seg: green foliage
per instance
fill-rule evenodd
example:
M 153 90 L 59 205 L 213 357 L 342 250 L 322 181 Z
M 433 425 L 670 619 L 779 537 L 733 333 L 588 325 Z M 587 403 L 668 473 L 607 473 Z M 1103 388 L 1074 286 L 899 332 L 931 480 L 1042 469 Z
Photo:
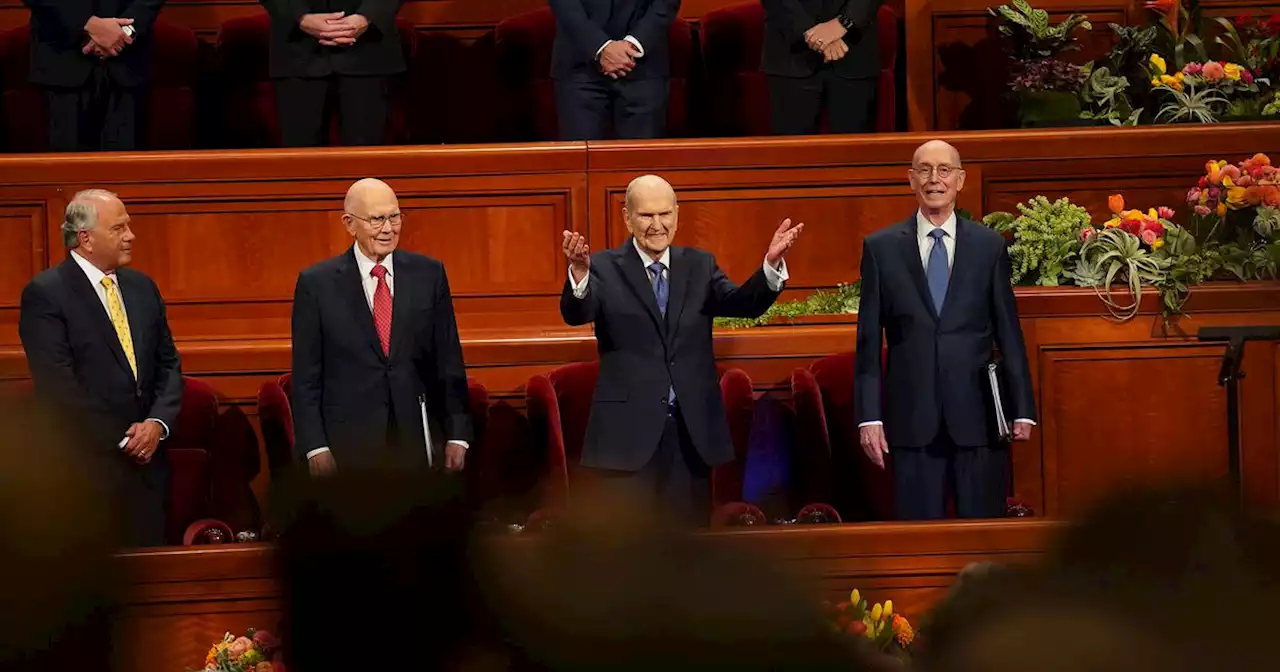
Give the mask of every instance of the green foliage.
M 1000 19 L 998 29 L 1000 34 L 1013 40 L 1012 57 L 1021 61 L 1051 58 L 1062 52 L 1080 48 L 1073 35 L 1077 27 L 1090 31 L 1092 27 L 1084 15 L 1072 14 L 1058 24 L 1051 25 L 1047 11 L 1032 8 L 1026 0 L 1012 0 L 1011 4 L 988 9 L 990 14 Z
M 1083 110 L 1079 116 L 1084 119 L 1104 119 L 1117 126 L 1136 126 L 1142 112 L 1141 108 L 1134 110 L 1126 93 L 1130 82 L 1124 77 L 1113 74 L 1107 66 L 1099 66 L 1090 70 L 1081 92 Z
M 800 316 L 817 315 L 856 314 L 859 308 L 861 280 L 852 283 L 842 283 L 834 290 L 817 290 L 806 299 L 793 301 L 777 302 L 759 318 L 717 318 L 714 322 L 715 328 L 734 329 L 761 326 L 782 318 L 789 322 Z
M 1098 232 L 1081 248 L 1080 257 L 1071 274 L 1072 278 L 1080 285 L 1093 287 L 1116 321 L 1127 321 L 1137 314 L 1143 291 L 1143 284 L 1152 285 L 1161 279 L 1161 261 L 1142 247 L 1139 238 L 1118 228 L 1108 228 Z M 1123 303 L 1113 294 L 1112 287 L 1116 282 L 1128 288 L 1132 301 Z
M 1009 249 L 1011 261 L 1011 281 L 1015 284 L 1032 284 L 1046 286 L 1058 286 L 1066 279 L 1069 266 L 1079 254 L 1081 243 L 1081 230 L 1092 225 L 1088 211 L 1064 198 L 1051 202 L 1045 196 L 1037 196 L 1026 203 L 1019 203 L 1017 207 L 1021 214 L 1015 217 L 1010 213 L 993 213 L 984 218 L 984 223 L 1000 232 L 1012 232 L 1013 242 Z
M 1220 109 L 1225 108 L 1230 102 L 1217 88 L 1207 88 L 1197 92 L 1189 86 L 1184 90 L 1179 90 L 1166 86 L 1159 86 L 1154 89 L 1169 93 L 1169 102 L 1162 106 L 1156 115 L 1156 123 L 1217 123 L 1215 108 Z

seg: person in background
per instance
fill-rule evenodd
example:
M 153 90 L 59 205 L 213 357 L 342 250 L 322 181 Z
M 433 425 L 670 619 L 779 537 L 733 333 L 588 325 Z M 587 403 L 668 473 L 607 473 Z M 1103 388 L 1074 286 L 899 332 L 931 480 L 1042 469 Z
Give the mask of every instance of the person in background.
M 773 235 L 760 268 L 741 287 L 731 282 L 719 268 L 713 255 L 700 249 L 671 246 L 678 224 L 678 207 L 673 187 L 659 176 L 647 175 L 632 180 L 626 192 L 624 215 L 632 234 L 620 247 L 591 255 L 583 235 L 565 231 L 563 249 L 570 267 L 560 300 L 563 320 L 571 326 L 593 323 L 599 351 L 600 369 L 582 453 L 582 465 L 598 473 L 604 488 L 622 494 L 607 494 L 609 498 L 637 497 L 642 507 L 661 512 L 681 525 L 707 526 L 710 506 L 709 468 L 734 458 L 715 362 L 712 334 L 714 316 L 756 317 L 764 313 L 775 301 L 789 275 L 783 258 L 805 226 L 785 220 Z
M 760 0 L 767 14 L 760 70 L 768 75 L 773 133 L 782 135 L 818 133 L 824 104 L 830 133 L 862 133 L 871 131 L 877 78 L 880 71 L 876 22 L 880 0 Z
M 669 64 L 668 31 L 680 8 L 680 0 L 549 0 L 557 28 L 552 58 L 551 75 L 555 82 L 555 95 L 561 140 L 599 140 L 607 138 L 611 127 L 616 137 L 622 139 L 649 139 L 662 137 L 666 134 Z
M 884 468 L 884 456 L 892 451 L 895 499 L 898 516 L 905 520 L 940 519 L 946 515 L 946 492 L 953 486 L 958 518 L 1004 518 L 1009 481 L 1009 453 L 990 432 L 995 410 L 986 403 L 987 367 L 997 345 L 1009 390 L 1002 402 L 1014 420 L 1011 433 L 1016 441 L 1028 440 L 1034 423 L 1035 405 L 1027 358 L 1010 279 L 1010 262 L 1004 238 L 992 229 L 956 216 L 955 205 L 966 179 L 958 151 L 945 141 L 931 140 L 916 149 L 908 176 L 919 210 L 904 221 L 871 234 L 863 240 L 861 267 L 862 292 L 856 341 L 854 403 L 863 451 L 874 465 Z M 887 339 L 888 349 L 887 370 L 881 352 Z
M 146 127 L 142 115 L 150 79 L 154 22 L 165 0 L 22 0 L 30 11 L 31 44 L 29 82 L 44 89 L 48 112 L 49 149 L 55 152 L 86 151 L 128 151 L 138 148 L 139 129 Z
M 443 263 L 424 255 L 397 249 L 404 220 L 395 192 L 383 181 L 367 178 L 353 183 L 346 196 L 342 221 L 355 242 L 346 252 L 302 271 L 297 280 L 292 313 L 292 402 L 298 457 L 306 462 L 312 475 L 326 475 L 345 468 L 462 470 L 474 429 L 469 412 L 467 379 L 448 280 Z
M 104 477 L 127 510 L 128 545 L 153 546 L 166 544 L 166 511 L 169 495 L 169 464 L 162 442 L 175 424 L 182 402 L 184 384 L 178 355 L 167 320 L 165 304 L 155 283 L 147 275 L 129 268 L 135 238 L 125 206 L 115 194 L 104 190 L 85 190 L 74 195 L 67 207 L 61 229 L 68 256 L 62 263 L 35 276 L 22 292 L 19 331 L 37 396 L 59 410 L 81 429 L 86 446 L 97 454 L 111 454 Z
M 407 69 L 395 20 L 402 0 L 260 0 L 271 19 L 269 70 L 274 84 L 282 141 L 285 147 L 306 147 L 326 144 L 326 101 L 331 87 L 336 87 L 341 143 L 348 146 L 384 145 L 388 114 L 390 77 Z

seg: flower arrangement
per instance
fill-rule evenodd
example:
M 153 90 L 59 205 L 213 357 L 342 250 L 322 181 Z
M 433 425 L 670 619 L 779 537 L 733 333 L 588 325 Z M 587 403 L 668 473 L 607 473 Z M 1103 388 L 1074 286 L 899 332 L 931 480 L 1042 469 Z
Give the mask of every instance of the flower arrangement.
M 848 601 L 833 605 L 827 604 L 833 633 L 845 633 L 850 636 L 867 638 L 878 652 L 902 659 L 909 659 L 910 650 L 916 638 L 916 633 L 906 617 L 894 612 L 892 601 L 877 603 L 868 608 L 868 602 L 861 597 L 859 590 L 853 589 Z
M 284 665 L 279 659 L 280 641 L 267 630 L 256 630 L 251 628 L 242 636 L 238 637 L 228 632 L 221 641 L 214 644 L 208 652 L 203 669 L 219 672 L 284 672 Z
M 1009 39 L 1011 57 L 1014 62 L 1014 74 L 1009 83 L 1017 98 L 1019 119 L 1023 126 L 1049 124 L 1078 119 L 1081 111 L 1078 93 L 1089 74 L 1082 68 L 1059 58 L 1060 54 L 1079 49 L 1080 45 L 1075 35 L 1077 29 L 1091 30 L 1092 26 L 1084 15 L 1073 14 L 1057 24 L 1050 23 L 1048 11 L 1033 8 L 1026 0 L 1012 0 L 1011 4 L 988 9 L 989 13 L 998 19 L 999 33 Z
M 1087 211 L 1064 198 L 1051 202 L 1043 196 L 1038 196 L 1025 203 L 1016 204 L 1020 214 L 1016 217 L 1010 213 L 993 213 L 984 217 L 983 222 L 1012 239 L 1010 248 L 1012 280 L 1014 284 L 1025 283 L 1046 286 L 1058 286 L 1066 279 L 1067 265 L 1077 257 L 1082 244 L 1088 239 L 1081 236 L 1081 231 L 1090 227 L 1090 217 Z
M 1274 278 L 1280 265 L 1280 168 L 1274 166 L 1266 154 L 1259 153 L 1234 165 L 1224 160 L 1211 160 L 1205 164 L 1205 173 L 1187 193 L 1187 203 L 1194 208 L 1193 228 L 1199 238 L 1217 254 L 1221 268 L 1239 279 Z

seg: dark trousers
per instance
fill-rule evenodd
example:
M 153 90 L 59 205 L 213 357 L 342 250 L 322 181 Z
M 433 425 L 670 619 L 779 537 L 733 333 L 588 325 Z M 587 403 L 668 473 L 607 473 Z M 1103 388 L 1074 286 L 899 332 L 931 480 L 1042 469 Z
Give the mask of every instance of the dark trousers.
M 564 141 L 602 140 L 611 137 L 609 131 L 613 126 L 613 137 L 620 139 L 651 139 L 664 137 L 666 133 L 668 93 L 666 78 L 631 80 L 625 78 L 614 80 L 602 76 L 588 81 L 558 80 L 554 83 L 560 139 Z
M 846 79 L 835 76 L 830 69 L 824 69 L 807 78 L 794 78 L 769 75 L 772 128 L 775 135 L 818 134 L 823 103 L 826 104 L 829 131 L 834 134 L 863 133 L 872 131 L 873 111 L 876 89 L 876 79 Z
M 638 471 L 632 472 L 599 470 L 600 484 L 611 498 L 622 498 L 644 508 L 643 512 L 653 512 L 678 525 L 689 527 L 706 527 L 710 522 L 710 468 L 696 451 L 679 410 L 676 406 L 667 417 L 658 447 L 650 461 Z
M 1005 518 L 1009 476 L 1009 452 L 1004 446 L 956 446 L 943 425 L 931 445 L 921 448 L 892 448 L 891 455 L 894 480 L 896 510 L 900 520 L 937 520 L 945 517 L 947 493 L 954 490 L 957 518 Z
M 385 144 L 389 104 L 389 78 L 385 76 L 348 76 L 335 75 L 325 78 L 284 78 L 274 80 L 278 115 L 283 145 L 287 147 L 304 147 L 326 145 L 326 103 L 330 87 L 336 85 L 341 143 L 346 146 L 364 146 Z
M 55 152 L 98 151 L 130 151 L 138 148 L 137 130 L 143 125 L 139 117 L 141 92 L 138 88 L 120 86 L 111 76 L 105 64 L 97 63 L 84 85 L 72 88 L 56 87 L 45 87 L 49 126 L 49 150 Z
M 170 470 L 162 445 L 148 465 L 137 465 L 129 458 L 123 455 L 116 456 L 116 492 L 123 504 L 121 510 L 124 517 L 123 544 L 128 547 L 143 547 L 162 546 L 167 544 L 167 514 L 170 502 Z

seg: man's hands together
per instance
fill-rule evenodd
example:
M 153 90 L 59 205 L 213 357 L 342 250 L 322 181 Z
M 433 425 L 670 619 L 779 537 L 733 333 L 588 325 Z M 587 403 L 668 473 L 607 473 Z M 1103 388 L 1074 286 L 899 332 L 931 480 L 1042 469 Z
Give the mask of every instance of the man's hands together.
M 140 464 L 148 464 L 158 449 L 163 432 L 163 428 L 160 423 L 150 420 L 141 422 L 132 424 L 126 432 L 127 441 L 123 448 L 125 454 L 132 458 Z
M 628 40 L 614 40 L 607 43 L 601 52 L 598 61 L 601 72 L 610 78 L 618 79 L 627 75 L 634 69 L 637 59 L 641 57 L 641 52 L 635 45 Z
M 304 14 L 298 25 L 306 33 L 317 39 L 322 46 L 352 46 L 366 32 L 369 26 L 369 22 L 364 16 L 357 14 L 347 15 L 343 12 Z
M 133 43 L 133 37 L 124 31 L 124 27 L 132 25 L 135 20 L 127 18 L 104 18 L 95 16 L 90 18 L 84 27 L 84 31 L 89 39 L 82 48 L 82 54 L 96 56 L 101 59 L 117 56 L 128 45 Z
M 849 50 L 847 44 L 843 39 L 846 35 L 847 31 L 836 18 L 814 26 L 805 32 L 804 37 L 809 47 L 813 50 L 823 54 L 824 61 L 829 63 L 844 58 Z

